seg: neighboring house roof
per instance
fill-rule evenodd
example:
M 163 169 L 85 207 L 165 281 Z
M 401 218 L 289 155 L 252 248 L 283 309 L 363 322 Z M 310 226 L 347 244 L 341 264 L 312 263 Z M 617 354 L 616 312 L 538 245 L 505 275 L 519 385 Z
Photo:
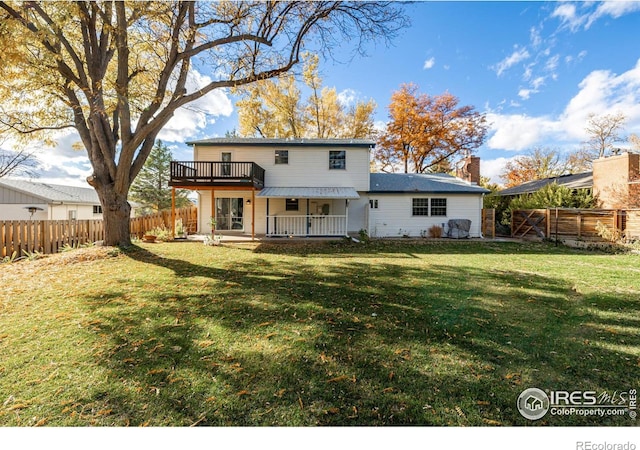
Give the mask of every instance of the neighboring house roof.
M 95 190 L 89 187 L 88 188 L 58 185 L 46 183 L 8 179 L 0 179 L 0 186 L 39 198 L 48 203 L 55 203 L 94 204 L 100 204 L 99 198 Z
M 207 139 L 186 142 L 187 145 L 195 145 L 226 146 L 230 145 L 239 146 L 298 146 L 302 145 L 309 146 L 342 146 L 365 147 L 370 147 L 375 146 L 375 141 L 364 139 L 290 139 L 268 138 L 211 138 Z
M 265 187 L 257 195 L 257 197 L 270 198 L 298 198 L 321 199 L 358 199 L 359 195 L 353 187 Z
M 432 193 L 471 194 L 483 194 L 491 192 L 479 186 L 470 184 L 460 179 L 447 174 L 415 174 L 393 173 L 372 173 L 370 176 L 370 193 Z
M 543 187 L 550 184 L 555 183 L 559 185 L 565 186 L 571 189 L 587 189 L 593 187 L 593 172 L 584 172 L 584 173 L 561 175 L 556 177 L 552 177 L 540 180 L 536 180 L 532 181 L 496 192 L 496 195 L 503 196 L 512 196 L 532 193 L 537 191 Z

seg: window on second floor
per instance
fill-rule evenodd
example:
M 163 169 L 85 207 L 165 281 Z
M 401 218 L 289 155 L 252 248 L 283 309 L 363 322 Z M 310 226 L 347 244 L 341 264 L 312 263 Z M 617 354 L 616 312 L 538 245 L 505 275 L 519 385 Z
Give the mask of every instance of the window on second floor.
M 288 164 L 288 150 L 275 150 L 275 163 L 276 165 L 281 164 Z
M 346 151 L 329 151 L 329 169 L 346 169 Z
M 93 214 L 101 214 L 103 213 L 102 206 L 100 205 L 93 205 Z

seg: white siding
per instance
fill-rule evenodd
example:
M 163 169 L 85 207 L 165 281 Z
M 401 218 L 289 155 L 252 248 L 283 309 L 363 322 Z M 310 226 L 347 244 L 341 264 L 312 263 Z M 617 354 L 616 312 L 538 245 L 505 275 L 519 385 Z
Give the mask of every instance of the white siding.
M 75 211 L 76 219 L 79 220 L 88 220 L 101 219 L 103 218 L 102 214 L 93 214 L 93 205 L 79 204 L 63 204 L 61 205 L 50 205 L 50 213 L 48 218 L 51 220 L 70 220 L 70 211 Z
M 366 192 L 359 192 L 360 197 L 361 198 L 349 201 L 348 220 L 347 228 L 349 234 L 357 234 L 362 229 L 366 229 L 367 225 L 367 217 L 369 205 L 368 197 Z
M 265 186 L 290 187 L 352 187 L 359 191 L 367 191 L 369 187 L 369 149 L 364 147 L 324 146 L 286 146 L 282 147 L 244 146 L 237 147 L 196 145 L 194 149 L 194 161 L 221 161 L 223 152 L 232 152 L 231 161 L 240 162 L 254 162 L 265 169 Z M 336 150 L 346 150 L 346 170 L 329 170 L 329 152 Z M 275 164 L 275 150 L 288 150 L 288 164 Z
M 373 237 L 399 237 L 406 235 L 418 237 L 432 226 L 446 224 L 451 219 L 471 219 L 470 237 L 481 237 L 481 219 L 482 195 L 415 194 L 407 193 L 405 194 L 370 194 L 369 199 L 378 200 L 378 209 L 369 209 L 369 234 Z M 413 216 L 412 198 L 447 198 L 447 216 Z
M 49 220 L 48 205 L 43 203 L 25 203 L 23 204 L 0 204 L 0 220 L 4 220 L 8 221 L 13 220 L 27 220 L 31 219 L 36 220 Z M 27 208 L 27 207 L 34 206 L 44 209 L 41 211 L 36 211 L 32 217 Z

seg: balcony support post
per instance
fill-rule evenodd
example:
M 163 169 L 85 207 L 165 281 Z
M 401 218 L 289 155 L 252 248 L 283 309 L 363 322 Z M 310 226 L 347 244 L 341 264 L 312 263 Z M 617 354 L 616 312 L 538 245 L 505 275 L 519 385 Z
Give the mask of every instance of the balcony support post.
M 175 238 L 175 229 L 176 209 L 176 191 L 175 187 L 172 187 L 171 198 L 171 236 Z

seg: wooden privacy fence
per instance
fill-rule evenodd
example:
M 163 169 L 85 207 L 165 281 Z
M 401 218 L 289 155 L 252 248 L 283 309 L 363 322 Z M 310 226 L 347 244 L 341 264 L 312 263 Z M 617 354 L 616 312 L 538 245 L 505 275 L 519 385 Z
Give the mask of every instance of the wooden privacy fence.
M 131 235 L 140 238 L 148 231 L 160 227 L 171 228 L 171 210 L 164 210 L 152 215 L 142 216 L 130 219 L 130 227 Z M 186 232 L 191 234 L 197 232 L 197 207 L 188 207 L 184 208 L 176 209 L 176 223 L 180 218 Z
M 601 239 L 597 229 L 597 223 L 601 224 L 613 231 L 624 233 L 627 239 L 635 239 L 640 238 L 640 210 L 636 209 L 624 210 L 584 209 L 548 208 L 549 209 L 516 210 L 512 211 L 511 230 L 512 237 L 529 237 L 552 238 L 556 236 L 560 238 L 591 239 Z
M 104 225 L 102 220 L 45 220 L 41 221 L 0 221 L 0 258 L 11 255 L 15 252 L 17 256 L 24 256 L 26 252 L 40 252 L 46 254 L 56 253 L 66 246 L 75 247 L 104 239 Z M 171 212 L 164 211 L 148 216 L 133 218 L 130 221 L 131 236 L 140 237 L 147 231 L 157 227 L 163 227 L 170 228 Z M 196 227 L 197 207 L 176 209 L 176 219 L 182 219 L 183 225 L 188 232 L 196 233 Z
M 495 207 L 491 209 L 482 209 L 482 231 L 481 229 L 482 235 L 486 238 L 495 238 L 496 213 Z

